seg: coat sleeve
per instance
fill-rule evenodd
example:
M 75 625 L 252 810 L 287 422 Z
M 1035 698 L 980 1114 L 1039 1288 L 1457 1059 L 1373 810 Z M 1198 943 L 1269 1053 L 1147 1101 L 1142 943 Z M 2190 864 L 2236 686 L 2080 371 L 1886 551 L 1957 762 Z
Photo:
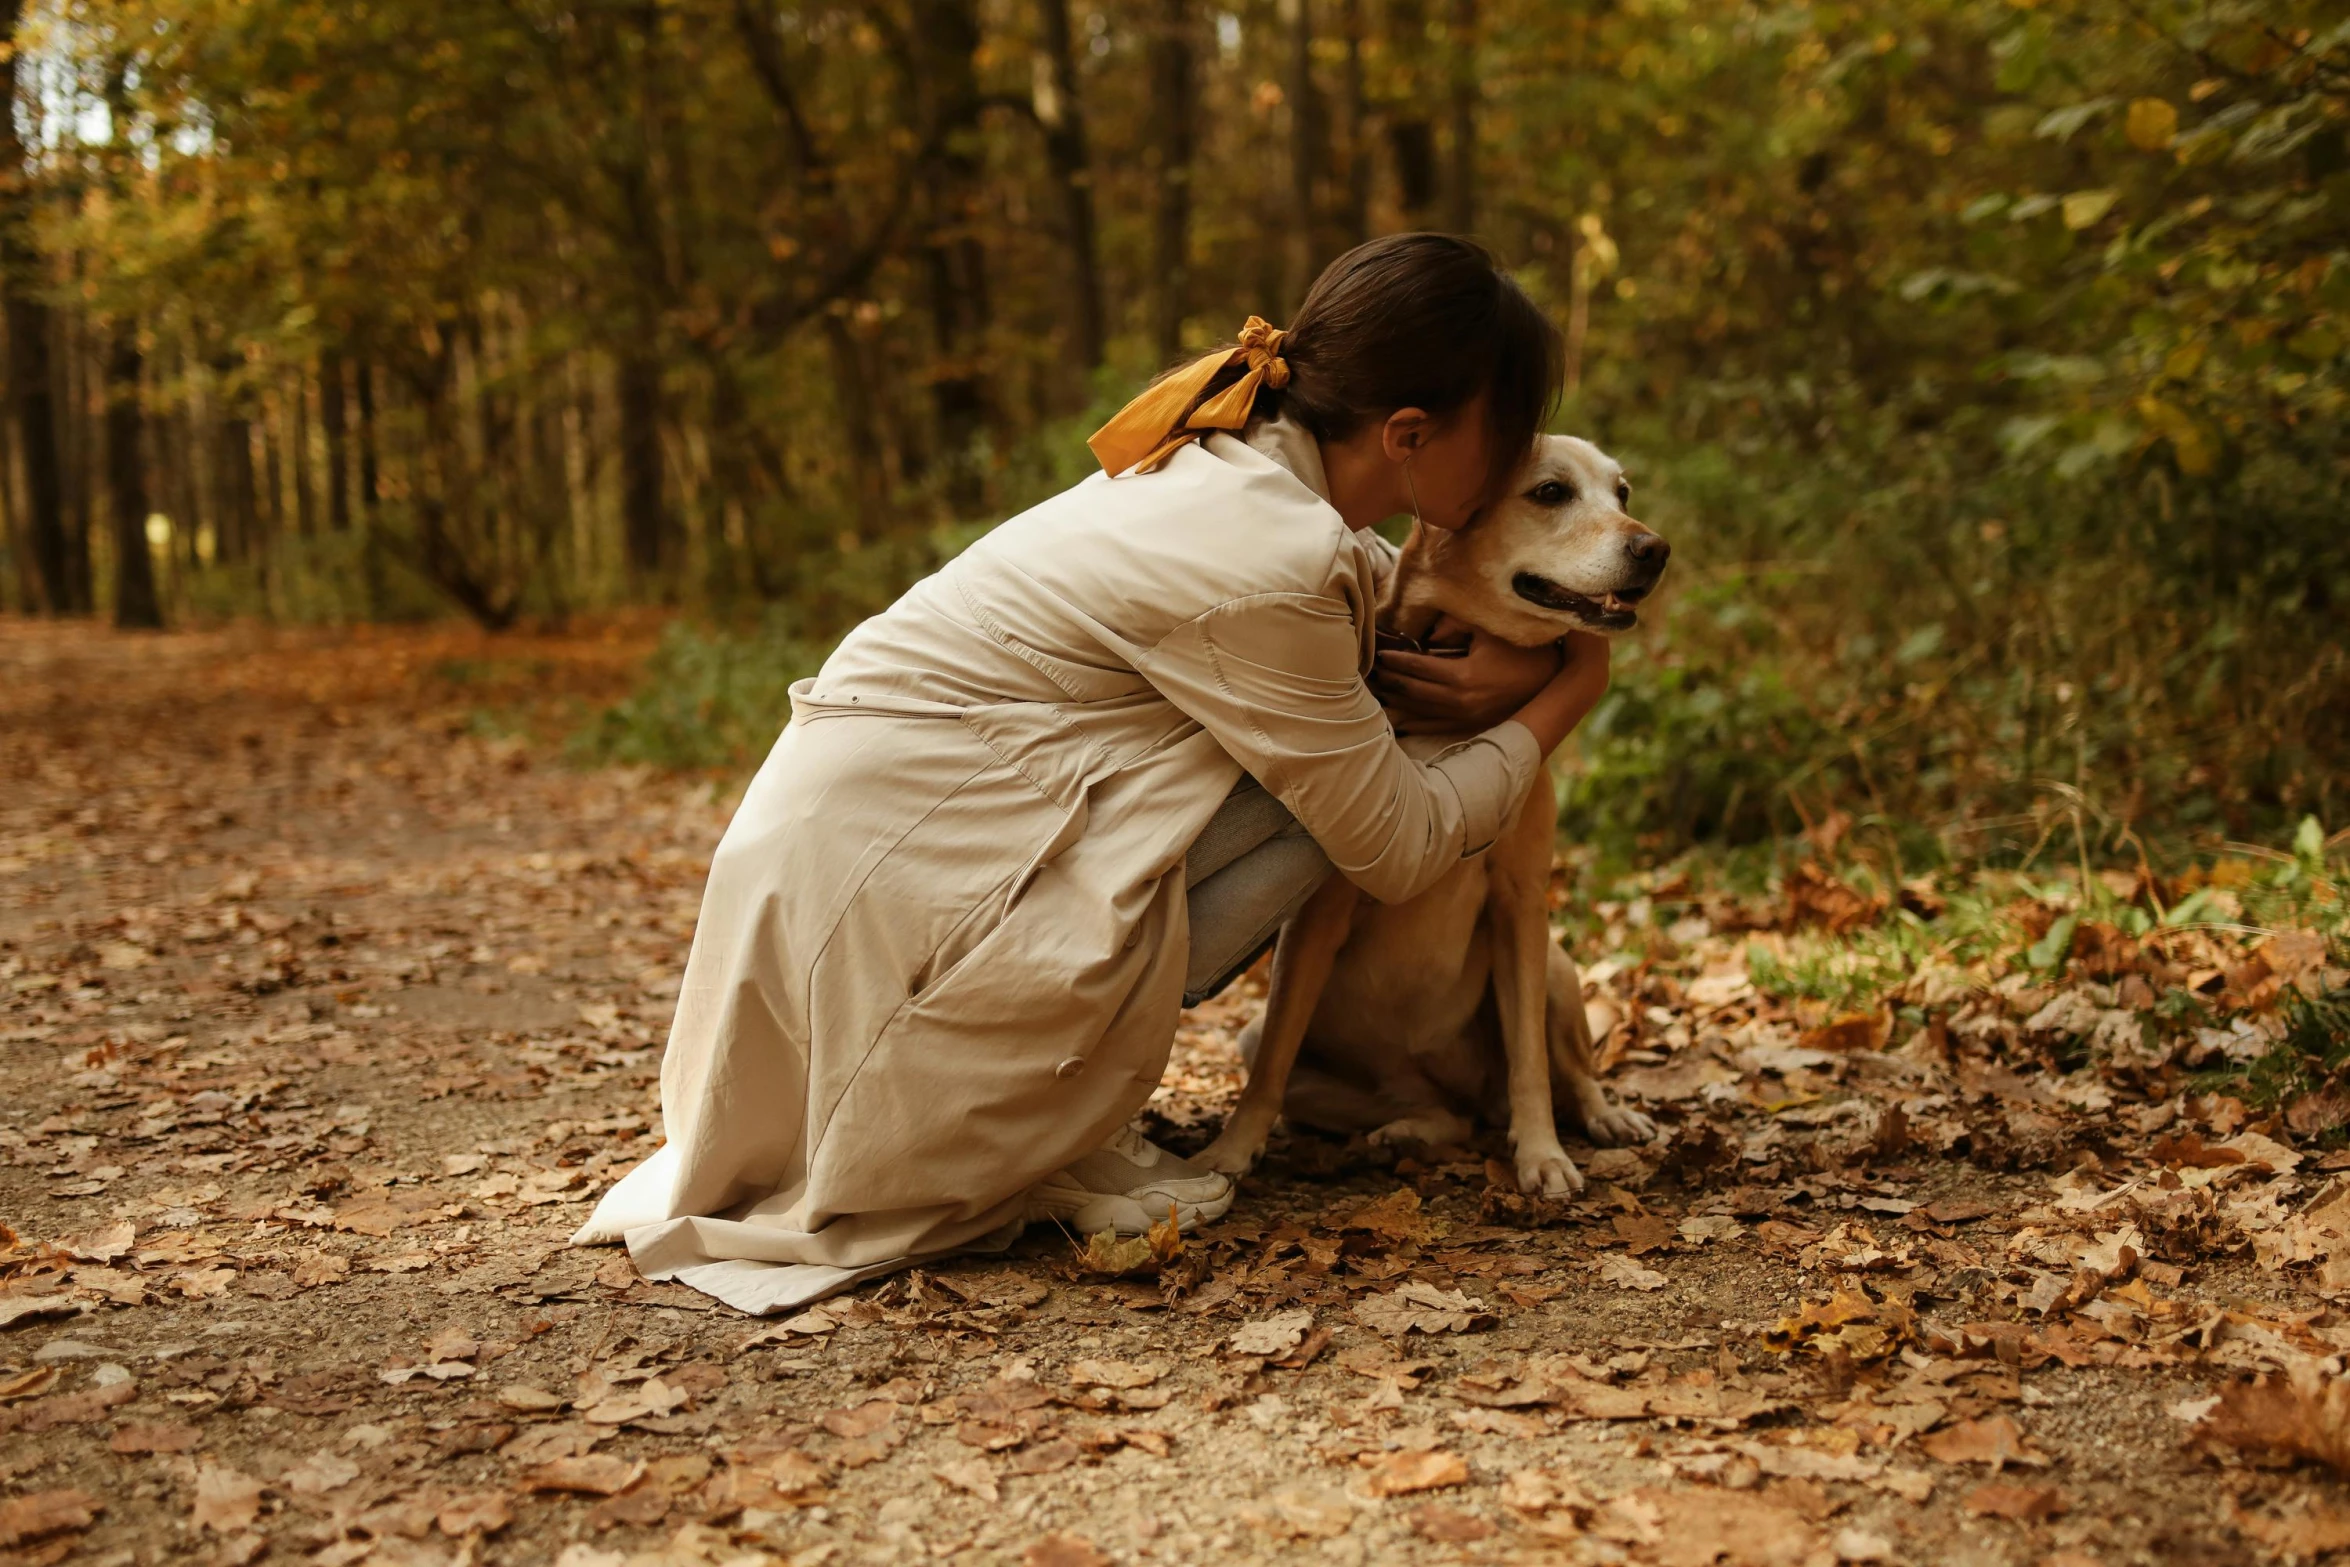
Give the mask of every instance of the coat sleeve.
M 1184 623 L 1137 659 L 1135 666 L 1173 705 L 1200 723 L 1244 768 L 1285 804 L 1349 879 L 1381 901 L 1402 902 L 1427 889 L 1459 860 L 1489 847 L 1521 802 L 1542 760 L 1532 733 L 1512 720 L 1464 741 L 1424 763 L 1407 756 L 1358 670 L 1359 635 L 1345 600 L 1300 591 L 1237 598 Z

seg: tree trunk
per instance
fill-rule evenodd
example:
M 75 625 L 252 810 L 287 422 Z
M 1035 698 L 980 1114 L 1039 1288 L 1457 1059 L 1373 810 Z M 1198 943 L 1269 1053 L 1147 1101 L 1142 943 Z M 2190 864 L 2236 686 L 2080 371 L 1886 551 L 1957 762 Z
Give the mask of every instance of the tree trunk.
M 146 527 L 149 508 L 142 444 L 144 419 L 140 396 L 143 362 L 136 321 L 124 320 L 115 325 L 107 366 L 106 459 L 113 516 L 115 624 L 120 628 L 160 629 L 162 618 Z
M 291 474 L 297 530 L 306 539 L 315 536 L 318 530 L 318 518 L 313 473 L 307 377 L 298 363 L 291 381 Z
M 64 476 L 65 520 L 66 611 L 75 614 L 89 614 L 95 608 L 91 557 L 92 495 L 97 482 L 97 444 L 92 438 L 92 399 L 89 394 L 93 352 L 87 321 L 79 312 L 68 312 L 64 318 L 63 353 L 53 364 L 52 394 L 61 402 L 65 415 L 60 424 L 60 461 Z
M 320 415 L 325 449 L 327 496 L 327 523 L 332 532 L 348 532 L 351 520 L 349 500 L 349 464 L 344 363 L 338 352 L 330 348 L 320 352 L 317 369 L 320 389 Z
M 670 556 L 670 530 L 664 504 L 660 422 L 662 397 L 660 362 L 647 348 L 623 354 L 618 364 L 616 392 L 623 528 L 628 566 L 641 587 L 650 588 L 661 577 Z
M 980 96 L 974 59 L 982 41 L 974 0 L 913 0 L 912 29 L 923 62 L 919 77 L 929 91 L 928 123 L 938 148 L 924 171 L 929 223 L 920 248 L 937 360 L 930 378 L 939 442 L 948 462 L 946 498 L 960 512 L 979 505 L 981 489 L 974 448 L 986 416 L 985 340 L 991 313 L 984 248 L 978 234 L 981 175 Z
M 376 519 L 381 498 L 379 450 L 372 366 L 364 359 L 355 364 L 355 386 L 360 438 L 359 465 L 359 496 L 362 509 L 371 527 Z
M 1345 60 L 1342 82 L 1342 105 L 1344 117 L 1345 176 L 1341 220 L 1347 246 L 1362 244 L 1370 235 L 1370 177 L 1368 109 L 1362 48 L 1363 34 L 1362 0 L 1341 0 L 1341 24 L 1344 36 Z
M 1477 0 L 1451 0 L 1451 60 L 1449 106 L 1451 167 L 1447 190 L 1447 227 L 1456 234 L 1471 234 L 1476 220 L 1478 79 L 1477 66 L 1479 20 Z
M 0 0 L 0 45 L 6 46 L 0 69 L 0 175 L 0 275 L 9 344 L 9 392 L 25 479 L 26 526 L 43 605 L 52 614 L 66 613 L 72 603 L 51 363 L 52 321 L 41 295 L 45 268 L 34 238 L 34 174 L 15 124 L 20 52 L 15 45 L 22 0 Z
M 863 351 L 850 326 L 838 313 L 826 312 L 822 322 L 839 403 L 838 410 L 847 444 L 859 526 L 866 538 L 875 536 L 884 518 L 888 489 L 888 478 L 871 382 L 866 370 Z
M 1427 54 L 1427 21 L 1423 0 L 1389 0 L 1383 8 L 1388 58 L 1399 63 L 1399 88 L 1394 105 L 1384 116 L 1404 221 L 1409 229 L 1429 228 L 1439 189 L 1435 132 L 1426 114 L 1424 88 L 1419 63 Z
M 1064 229 L 1071 270 L 1074 344 L 1080 363 L 1089 370 L 1099 367 L 1106 354 L 1106 333 L 1098 257 L 1092 171 L 1074 57 L 1067 0 L 1039 0 L 1040 62 L 1033 108 L 1044 133 L 1046 157 L 1062 201 Z
M 1151 156 L 1156 162 L 1152 215 L 1154 273 L 1152 343 L 1161 363 L 1173 361 L 1182 351 L 1182 327 L 1189 308 L 1190 274 L 1188 253 L 1195 112 L 1194 58 L 1188 0 L 1157 0 L 1158 14 L 1150 43 Z
M 1316 238 L 1317 184 L 1322 138 L 1318 102 L 1313 73 L 1313 0 L 1282 0 L 1283 17 L 1288 24 L 1290 46 L 1285 94 L 1288 103 L 1290 128 L 1289 169 L 1290 178 L 1286 283 L 1284 294 L 1293 313 L 1312 283 L 1320 258 Z

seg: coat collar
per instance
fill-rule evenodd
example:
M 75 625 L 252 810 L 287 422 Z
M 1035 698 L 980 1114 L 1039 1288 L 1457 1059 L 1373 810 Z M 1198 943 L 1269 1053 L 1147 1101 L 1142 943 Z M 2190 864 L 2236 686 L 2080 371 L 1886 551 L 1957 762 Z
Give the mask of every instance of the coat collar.
M 1317 440 L 1303 426 L 1283 415 L 1254 420 L 1241 436 L 1245 443 L 1286 470 L 1327 504 L 1332 499 Z

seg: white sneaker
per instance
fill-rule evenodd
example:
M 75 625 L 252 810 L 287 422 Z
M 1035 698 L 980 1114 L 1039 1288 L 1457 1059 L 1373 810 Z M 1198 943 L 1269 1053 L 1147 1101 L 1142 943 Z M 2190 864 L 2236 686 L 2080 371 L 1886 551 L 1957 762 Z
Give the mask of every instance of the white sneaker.
M 1179 1229 L 1190 1230 L 1222 1216 L 1232 1204 L 1236 1188 L 1231 1178 L 1170 1153 L 1125 1127 L 1105 1147 L 1080 1159 L 1038 1185 L 1030 1194 L 1026 1215 L 1031 1220 L 1059 1220 L 1083 1236 L 1111 1230 L 1121 1234 L 1143 1234 L 1175 1212 Z

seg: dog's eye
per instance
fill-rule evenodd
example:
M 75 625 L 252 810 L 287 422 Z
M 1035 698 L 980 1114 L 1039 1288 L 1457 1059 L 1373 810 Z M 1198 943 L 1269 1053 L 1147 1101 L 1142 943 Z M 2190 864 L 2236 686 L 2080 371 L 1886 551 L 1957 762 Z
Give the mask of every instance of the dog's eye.
M 1572 499 L 1573 493 L 1570 487 L 1556 480 L 1549 480 L 1538 485 L 1528 494 L 1531 499 L 1542 506 L 1559 506 Z
M 1619 480 L 1616 490 L 1616 495 L 1620 506 L 1628 508 L 1631 492 L 1631 488 L 1628 482 Z

